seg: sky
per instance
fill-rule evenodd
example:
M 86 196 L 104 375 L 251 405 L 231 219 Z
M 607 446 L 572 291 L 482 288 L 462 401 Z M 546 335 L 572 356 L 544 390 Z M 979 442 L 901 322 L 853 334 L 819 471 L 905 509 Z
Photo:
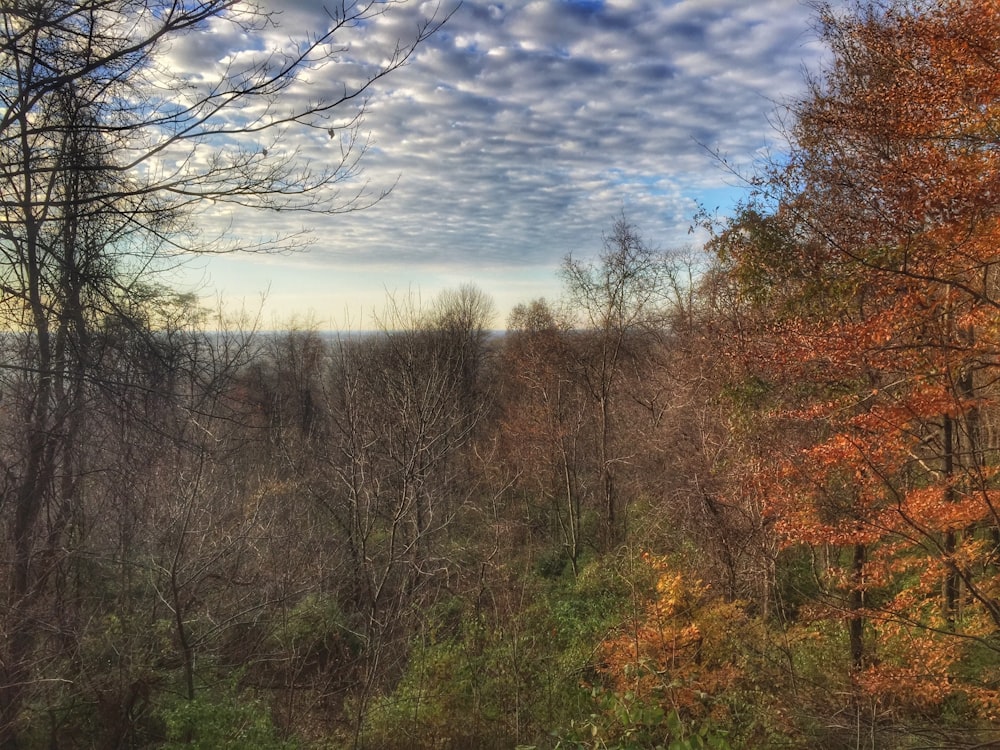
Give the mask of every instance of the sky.
M 195 259 L 179 278 L 209 303 L 259 316 L 263 327 L 369 328 L 390 294 L 428 303 L 442 290 L 472 282 L 493 298 L 498 314 L 493 326 L 501 328 L 512 305 L 539 297 L 559 298 L 559 269 L 564 257 L 595 258 L 613 221 L 624 213 L 650 245 L 665 250 L 697 249 L 701 236 L 689 231 L 699 204 L 724 216 L 744 193 L 740 181 L 721 164 L 718 155 L 747 170 L 782 143 L 776 127 L 782 106 L 804 92 L 805 73 L 822 60 L 811 8 L 799 0 L 466 0 L 457 7 L 441 4 L 442 13 L 454 10 L 444 27 L 418 48 L 405 67 L 382 80 L 370 91 L 362 130 L 370 144 L 355 185 L 391 192 L 371 209 L 338 216 L 236 215 L 222 218 L 245 232 L 306 229 L 312 238 L 297 251 L 273 255 L 231 255 Z M 247 49 L 279 44 L 325 24 L 321 0 L 267 0 L 277 22 L 266 40 L 212 30 L 187 37 L 169 51 L 178 67 L 217 64 Z M 345 41 L 344 63 L 309 72 L 291 95 L 310 97 L 348 74 L 352 57 L 370 55 L 412 35 L 419 18 L 434 6 L 418 0 L 368 24 Z M 293 149 L 316 134 L 282 133 L 282 148 Z M 307 158 L 327 159 L 312 140 Z

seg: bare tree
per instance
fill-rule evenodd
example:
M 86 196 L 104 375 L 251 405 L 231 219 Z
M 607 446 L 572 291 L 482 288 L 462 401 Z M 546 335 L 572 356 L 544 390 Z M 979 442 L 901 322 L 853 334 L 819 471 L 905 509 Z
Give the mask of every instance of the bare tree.
M 590 492 L 585 472 L 587 435 L 591 424 L 589 397 L 576 373 L 573 335 L 544 298 L 515 306 L 511 311 L 503 351 L 503 369 L 507 382 L 504 404 L 502 439 L 506 444 L 506 454 L 515 467 L 516 486 L 525 488 L 527 496 L 543 498 L 550 509 L 563 549 L 575 575 L 579 569 L 579 560 L 584 544 L 583 521 L 585 498 Z
M 324 27 L 277 50 L 231 60 L 188 80 L 170 69 L 165 54 L 184 37 L 227 25 L 251 37 L 277 25 L 278 18 L 233 0 L 40 0 L 6 6 L 0 20 L 0 324 L 11 342 L 21 340 L 16 359 L 4 363 L 10 389 L 22 396 L 11 418 L 19 423 L 3 457 L 2 512 L 8 551 L 0 562 L 7 589 L 0 659 L 0 746 L 15 746 L 25 691 L 39 677 L 32 674 L 32 652 L 46 624 L 40 603 L 52 588 L 72 530 L 80 526 L 86 477 L 97 469 L 85 465 L 83 436 L 91 426 L 91 393 L 116 375 L 106 371 L 95 333 L 111 320 L 151 342 L 150 321 L 135 313 L 150 286 L 143 277 L 157 266 L 157 258 L 180 252 L 278 248 L 282 238 L 225 241 L 195 232 L 195 219 L 214 205 L 333 214 L 365 207 L 382 194 L 348 184 L 357 175 L 365 146 L 359 132 L 365 93 L 380 79 L 400 67 L 440 22 L 432 17 L 415 24 L 412 37 L 385 51 L 373 66 L 354 65 L 334 93 L 303 101 L 291 96 L 303 75 L 345 60 L 351 36 L 362 35 L 388 11 L 403 5 L 392 0 L 340 3 L 330 7 Z M 328 141 L 334 152 L 328 164 L 320 168 L 281 146 L 281 134 L 300 128 Z
M 315 332 L 286 333 L 271 341 L 270 371 L 256 373 L 274 456 L 282 457 L 285 481 L 311 503 L 296 503 L 293 512 L 307 525 L 302 534 L 323 538 L 317 559 L 323 575 L 315 590 L 334 600 L 345 613 L 358 644 L 357 658 L 329 664 L 329 671 L 351 687 L 355 743 L 360 742 L 369 703 L 378 690 L 403 671 L 414 629 L 429 605 L 460 580 L 462 563 L 453 553 L 451 529 L 472 507 L 480 484 L 471 444 L 489 406 L 490 384 L 484 377 L 493 302 L 476 287 L 464 286 L 422 306 L 414 296 L 390 298 L 375 333 L 343 334 L 328 342 Z
M 604 248 L 597 263 L 586 263 L 568 256 L 563 265 L 562 273 L 570 306 L 580 315 L 586 347 L 580 359 L 580 370 L 588 391 L 597 405 L 598 434 L 597 441 L 597 459 L 603 503 L 606 544 L 612 545 L 624 539 L 625 513 L 617 482 L 617 470 L 628 457 L 616 447 L 619 390 L 630 363 L 641 358 L 641 351 L 660 330 L 666 319 L 668 295 L 674 290 L 674 267 L 668 255 L 649 246 L 626 217 L 621 216 L 604 239 Z

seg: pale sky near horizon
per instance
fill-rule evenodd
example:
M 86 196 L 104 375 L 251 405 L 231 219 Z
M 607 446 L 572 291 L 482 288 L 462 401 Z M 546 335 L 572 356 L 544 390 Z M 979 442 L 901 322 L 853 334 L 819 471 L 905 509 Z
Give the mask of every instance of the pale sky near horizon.
M 781 104 L 803 93 L 806 69 L 815 69 L 824 53 L 814 34 L 812 9 L 800 0 L 465 0 L 438 33 L 422 45 L 407 65 L 372 88 L 363 128 L 373 143 L 362 164 L 364 180 L 375 190 L 396 185 L 386 199 L 366 211 L 333 217 L 294 217 L 260 214 L 232 218 L 245 232 L 259 225 L 262 236 L 276 226 L 310 229 L 313 243 L 304 251 L 281 255 L 206 257 L 191 262 L 178 283 L 197 287 L 209 305 L 219 299 L 228 311 L 260 312 L 263 328 L 282 328 L 294 320 L 325 328 L 367 328 L 389 293 L 430 301 L 439 291 L 472 281 L 495 300 L 500 328 L 511 305 L 541 296 L 555 299 L 561 290 L 557 270 L 564 256 L 593 257 L 602 249 L 602 234 L 623 211 L 652 246 L 668 249 L 697 245 L 700 237 L 688 233 L 698 204 L 726 213 L 743 192 L 712 151 L 747 168 L 781 142 L 773 123 Z M 280 26 L 269 33 L 285 40 L 323 25 L 322 0 L 269 0 Z M 410 33 L 429 3 L 412 2 L 365 27 L 349 54 L 363 54 L 367 41 L 385 43 Z M 170 51 L 180 63 L 217 62 L 237 51 L 233 45 L 262 43 L 208 32 L 190 36 Z M 336 65 L 312 75 L 337 76 Z

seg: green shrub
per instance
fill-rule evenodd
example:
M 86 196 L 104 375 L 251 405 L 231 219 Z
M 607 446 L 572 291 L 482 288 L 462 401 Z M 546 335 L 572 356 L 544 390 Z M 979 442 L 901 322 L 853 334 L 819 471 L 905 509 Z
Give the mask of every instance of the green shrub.
M 268 707 L 260 700 L 240 693 L 234 684 L 226 684 L 214 689 L 201 691 L 193 700 L 179 699 L 163 711 L 162 715 L 166 726 L 166 742 L 162 747 L 166 750 L 291 750 L 297 746 L 281 738 L 272 721 Z

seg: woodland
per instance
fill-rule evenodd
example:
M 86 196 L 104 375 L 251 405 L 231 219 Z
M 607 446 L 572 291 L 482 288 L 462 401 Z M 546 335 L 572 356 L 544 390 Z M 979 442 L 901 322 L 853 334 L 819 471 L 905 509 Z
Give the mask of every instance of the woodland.
M 339 97 L 290 112 L 276 104 L 299 70 L 336 58 L 336 35 L 363 31 L 389 8 L 378 2 L 345 6 L 295 54 L 230 68 L 208 85 L 180 87 L 156 57 L 163 41 L 227 18 L 250 34 L 268 18 L 227 0 L 36 0 L 6 4 L 2 12 L 0 142 L 0 748 L 580 748 L 979 748 L 1000 746 L 1000 428 L 996 402 L 1000 355 L 1000 3 L 995 0 L 883 0 L 815 16 L 831 59 L 784 115 L 786 150 L 747 179 L 746 201 L 728 218 L 700 217 L 712 239 L 689 254 L 661 250 L 640 232 L 642 217 L 622 216 L 604 231 L 600 256 L 565 258 L 560 299 L 524 300 L 497 334 L 491 299 L 465 284 L 429 302 L 389 297 L 375 333 L 330 335 L 305 326 L 269 333 L 176 291 L 152 270 L 190 254 L 247 250 L 196 230 L 206 205 L 342 213 L 379 199 L 345 189 L 358 164 L 356 101 L 447 19 L 432 18 Z M 320 172 L 288 155 L 242 147 L 239 135 L 310 126 L 344 139 L 343 161 Z

